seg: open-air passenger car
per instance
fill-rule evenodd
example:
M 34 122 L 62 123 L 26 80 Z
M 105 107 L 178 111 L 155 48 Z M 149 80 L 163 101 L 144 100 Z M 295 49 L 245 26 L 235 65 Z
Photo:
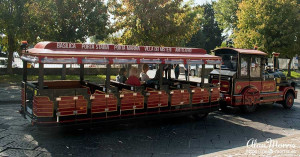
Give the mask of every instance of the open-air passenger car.
M 283 107 L 288 109 L 293 106 L 294 100 L 297 96 L 297 91 L 295 91 L 295 83 L 289 83 L 284 74 L 276 69 L 272 70 L 267 68 L 266 65 L 267 54 L 261 51 L 255 50 L 244 49 L 228 48 L 222 48 L 214 50 L 216 56 L 222 57 L 223 64 L 220 71 L 219 67 L 212 71 L 210 77 L 210 81 L 212 84 L 219 83 L 218 79 L 221 73 L 221 84 L 220 88 L 221 94 L 220 106 L 222 110 L 227 110 L 227 106 L 241 107 L 244 112 L 254 112 L 258 104 L 271 103 L 277 102 L 283 105 Z M 277 52 L 275 57 L 275 62 L 279 54 Z
M 22 98 L 21 113 L 33 124 L 54 124 L 54 125 L 86 123 L 109 122 L 129 119 L 150 118 L 155 118 L 184 115 L 207 115 L 208 113 L 219 109 L 219 84 L 213 85 L 205 82 L 203 76 L 200 82 L 185 81 L 168 78 L 171 83 L 167 85 L 163 84 L 163 76 L 161 75 L 157 84 L 153 85 L 132 86 L 127 84 L 117 82 L 110 79 L 111 73 L 111 64 L 158 64 L 160 68 L 160 72 L 163 72 L 163 66 L 170 64 L 198 64 L 202 66 L 202 72 L 204 73 L 206 63 L 212 65 L 221 64 L 221 58 L 217 56 L 207 55 L 204 49 L 169 47 L 140 46 L 120 45 L 108 45 L 86 44 L 59 42 L 39 42 L 34 48 L 26 50 L 26 45 L 23 45 L 22 58 L 24 66 L 22 88 Z M 72 80 L 56 80 L 44 81 L 44 64 L 80 64 L 80 80 L 76 81 Z M 101 84 L 90 82 L 84 79 L 84 64 L 97 64 L 106 65 L 106 78 L 105 83 Z M 38 81 L 27 81 L 27 62 L 34 63 L 39 63 L 39 68 Z

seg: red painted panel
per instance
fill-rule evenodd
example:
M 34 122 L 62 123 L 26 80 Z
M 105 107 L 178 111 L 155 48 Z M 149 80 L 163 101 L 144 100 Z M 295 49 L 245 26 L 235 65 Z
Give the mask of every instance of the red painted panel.
M 67 116 L 74 115 L 74 112 L 72 111 L 61 111 L 60 114 L 60 116 Z
M 244 88 L 249 86 L 250 82 L 249 84 L 249 81 L 237 81 L 235 84 L 234 90 L 234 94 L 240 94 Z
M 229 92 L 230 84 L 230 82 L 226 80 L 221 80 L 221 84 L 220 89 L 222 92 Z M 213 85 L 217 85 L 219 82 L 219 80 L 215 79 L 213 79 L 212 82 Z
M 172 90 L 173 94 L 171 94 L 171 106 L 173 106 L 184 105 L 189 104 L 189 94 L 187 90 Z
M 39 108 L 43 109 L 41 108 L 53 108 L 53 103 L 49 102 L 41 104 L 40 102 L 40 104 L 35 102 L 33 103 L 33 107 Z
M 212 88 L 211 91 L 211 102 L 219 101 L 220 93 L 219 95 L 220 91 L 218 87 L 214 87 L 216 88 Z
M 258 91 L 262 91 L 262 85 L 261 87 L 262 83 L 261 81 L 250 81 L 250 85 L 257 89 Z
M 47 112 L 45 113 L 51 113 L 52 115 L 53 111 L 53 108 L 44 108 L 42 109 L 36 109 L 36 112 L 45 112 L 43 113 Z
M 144 98 L 142 94 L 140 93 L 135 93 L 131 91 L 125 90 L 123 90 L 121 95 L 123 95 L 122 99 L 121 100 L 121 109 L 122 111 L 126 110 L 143 109 L 144 107 Z
M 192 98 L 192 104 L 206 103 L 209 102 L 209 94 L 207 89 L 201 89 L 200 87 L 196 87 L 196 88 L 191 89 L 195 91 L 194 92 Z
M 99 91 L 94 92 L 96 93 L 98 93 L 91 96 L 95 98 L 91 100 L 91 109 L 92 113 L 100 113 L 116 111 L 117 109 L 117 98 L 112 94 L 106 94 L 100 91 Z
M 276 84 L 275 80 L 271 80 L 269 81 L 262 81 L 262 90 L 260 91 L 265 92 L 275 92 L 276 90 Z
M 52 117 L 53 115 L 53 103 L 54 102 L 50 101 L 49 97 L 43 96 L 34 96 L 33 101 L 33 114 L 38 117 Z

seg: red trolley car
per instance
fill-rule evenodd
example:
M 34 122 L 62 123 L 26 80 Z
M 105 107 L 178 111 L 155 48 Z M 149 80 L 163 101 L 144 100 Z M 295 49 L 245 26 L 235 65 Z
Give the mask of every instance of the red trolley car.
M 175 64 L 197 64 L 202 65 L 202 72 L 204 73 L 206 63 L 212 65 L 221 64 L 221 57 L 208 55 L 204 49 L 169 47 L 141 46 L 121 45 L 108 45 L 86 44 L 59 42 L 42 42 L 37 44 L 34 48 L 27 50 L 24 42 L 22 58 L 24 66 L 22 89 L 22 98 L 21 113 L 34 124 L 52 124 L 56 125 L 86 123 L 109 122 L 130 119 L 166 117 L 169 116 L 193 114 L 198 115 L 206 115 L 208 113 L 219 109 L 219 84 L 213 85 L 205 82 L 203 77 L 200 82 L 185 81 L 173 79 L 168 77 L 169 84 L 165 85 L 161 74 L 157 84 L 145 84 L 141 86 L 134 86 L 110 80 L 112 64 L 158 64 L 162 74 L 164 65 Z M 66 80 L 56 80 L 44 81 L 44 64 L 80 64 L 80 80 L 76 81 Z M 84 64 L 97 64 L 106 65 L 106 79 L 104 84 L 98 84 L 84 80 Z M 39 68 L 38 81 L 27 81 L 27 62 L 34 63 L 39 63 Z
M 218 78 L 221 73 L 221 97 L 220 106 L 223 110 L 227 110 L 227 106 L 239 106 L 243 111 L 248 112 L 253 112 L 256 108 L 258 104 L 269 103 L 276 102 L 282 104 L 284 108 L 290 108 L 293 106 L 294 100 L 297 96 L 297 91 L 295 91 L 295 83 L 289 83 L 283 73 L 277 70 L 267 69 L 266 64 L 267 54 L 261 51 L 255 50 L 240 49 L 230 48 L 221 48 L 214 51 L 216 56 L 222 57 L 223 65 L 222 63 L 221 69 L 216 69 L 212 71 L 210 77 L 210 81 L 212 84 L 219 83 Z

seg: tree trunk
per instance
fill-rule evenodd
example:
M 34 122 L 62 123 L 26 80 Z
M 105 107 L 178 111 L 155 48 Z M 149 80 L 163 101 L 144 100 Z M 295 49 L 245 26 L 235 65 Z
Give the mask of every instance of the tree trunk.
M 288 71 L 287 76 L 290 77 L 291 77 L 291 67 L 292 59 L 294 58 L 290 58 L 289 60 L 288 67 Z
M 7 38 L 8 36 L 8 62 L 7 69 L 7 73 L 11 75 L 12 74 L 13 74 L 12 66 L 13 58 L 14 46 L 15 44 L 14 39 L 12 35 L 8 35 Z

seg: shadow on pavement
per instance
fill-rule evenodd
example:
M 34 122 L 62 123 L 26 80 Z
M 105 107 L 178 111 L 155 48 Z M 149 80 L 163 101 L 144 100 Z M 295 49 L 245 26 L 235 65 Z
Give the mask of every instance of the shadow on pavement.
M 205 120 L 195 120 L 189 117 L 185 117 L 142 122 L 136 123 L 119 124 L 114 126 L 109 126 L 93 128 L 68 128 L 39 130 L 35 129 L 30 133 L 35 141 L 37 141 L 39 146 L 37 150 L 41 149 L 45 151 L 45 156 L 48 152 L 55 156 L 64 156 L 68 155 L 83 156 L 197 156 L 242 146 L 246 145 L 248 140 L 252 138 L 257 139 L 259 143 L 269 138 L 277 139 L 284 136 L 283 135 L 266 132 L 255 128 L 255 126 L 250 127 L 246 126 L 239 121 L 234 119 L 230 121 L 221 118 L 223 113 L 217 112 L 212 114 Z
M 124 123 L 111 126 L 101 126 L 89 128 L 51 128 L 51 127 L 40 129 L 32 126 L 17 113 L 20 104 L 2 104 L 0 107 L 0 156 L 106 156 L 149 156 L 153 157 L 164 156 L 197 156 L 221 151 L 246 145 L 248 140 L 252 138 L 257 139 L 257 142 L 262 142 L 269 138 L 274 139 L 284 137 L 299 131 L 300 127 L 299 102 L 297 102 L 292 110 L 284 110 L 279 104 L 260 106 L 256 112 L 249 114 L 243 114 L 236 110 L 231 113 L 214 112 L 209 115 L 206 120 L 196 120 L 190 117 L 184 117 L 168 119 L 154 120 L 150 120 L 132 123 Z

